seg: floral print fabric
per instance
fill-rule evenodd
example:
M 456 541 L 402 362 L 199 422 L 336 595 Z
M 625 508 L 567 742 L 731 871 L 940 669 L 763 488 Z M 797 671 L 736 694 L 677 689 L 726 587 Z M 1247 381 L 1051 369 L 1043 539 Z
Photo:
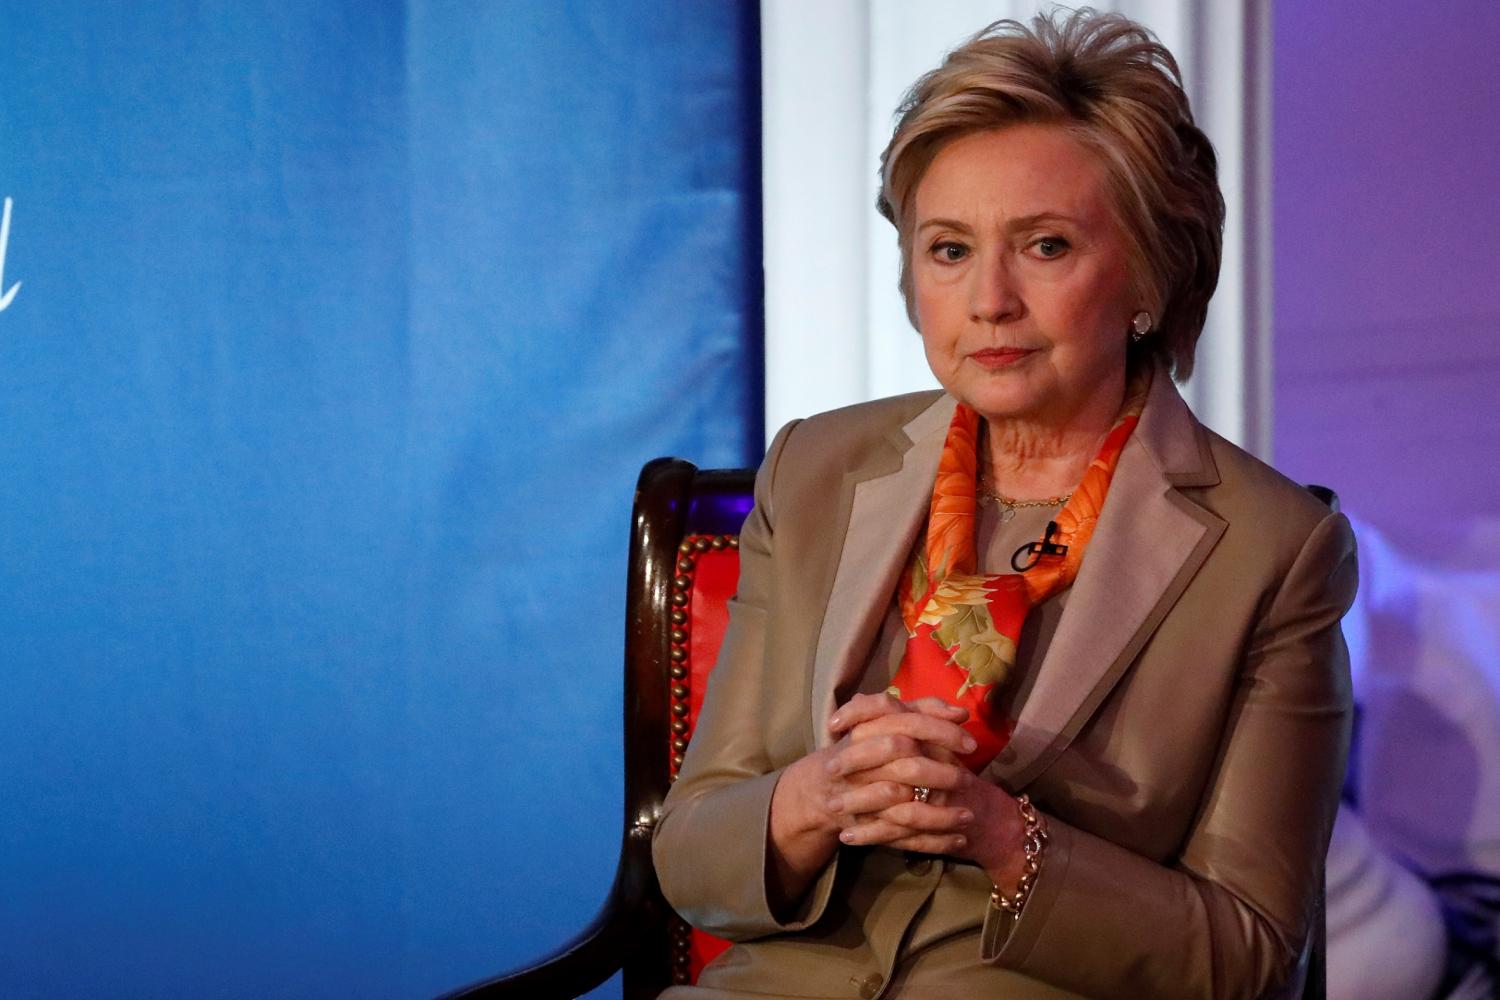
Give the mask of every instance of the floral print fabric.
M 1021 629 L 1030 608 L 1072 585 L 1096 525 L 1121 451 L 1138 421 L 1149 386 L 1149 374 L 1130 383 L 1121 414 L 1065 506 L 1056 517 L 1051 542 L 1067 547 L 1062 555 L 1044 555 L 1023 573 L 978 574 L 975 546 L 977 463 L 980 417 L 964 404 L 957 406 L 946 437 L 931 500 L 925 542 L 917 546 L 899 589 L 900 609 L 908 640 L 890 691 L 904 701 L 933 696 L 970 711 L 964 727 L 979 745 L 961 761 L 977 772 L 1007 744 L 1014 723 L 992 711 L 993 695 L 1006 682 L 1014 665 Z

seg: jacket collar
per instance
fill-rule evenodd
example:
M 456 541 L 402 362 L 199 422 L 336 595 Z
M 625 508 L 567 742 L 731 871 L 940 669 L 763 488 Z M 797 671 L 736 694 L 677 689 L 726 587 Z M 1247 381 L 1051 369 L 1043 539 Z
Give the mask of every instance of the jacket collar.
M 815 651 L 812 685 L 812 746 L 821 747 L 829 743 L 826 722 L 840 700 L 857 683 L 885 617 L 893 593 L 925 520 L 942 449 L 956 404 L 955 398 L 943 393 L 914 418 L 886 435 L 890 449 L 883 458 L 852 469 L 844 475 L 844 491 L 852 491 L 839 561 Z M 900 457 L 893 469 L 892 457 Z
M 1123 451 L 1087 555 L 1007 749 L 987 769 L 985 774 L 1015 791 L 1031 781 L 1068 745 L 1112 688 L 1182 592 L 1224 530 L 1226 523 L 1179 492 L 1180 488 L 1212 486 L 1219 481 L 1207 437 L 1165 372 L 1158 370 L 1139 425 Z M 812 691 L 813 746 L 827 745 L 826 721 L 837 700 L 853 690 L 866 663 L 913 545 L 923 526 L 940 455 L 956 401 L 946 394 L 887 437 L 900 465 L 887 458 L 848 471 L 844 485 L 852 494 L 842 550 L 814 656 Z

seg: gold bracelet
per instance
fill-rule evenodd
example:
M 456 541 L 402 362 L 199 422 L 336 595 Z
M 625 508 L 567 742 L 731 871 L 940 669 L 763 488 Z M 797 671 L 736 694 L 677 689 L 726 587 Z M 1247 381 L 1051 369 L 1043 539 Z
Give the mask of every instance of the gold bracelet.
M 1028 795 L 1022 794 L 1016 799 L 1023 826 L 1023 845 L 1024 869 L 1015 892 L 1007 896 L 997 885 L 993 888 L 990 898 L 991 905 L 1003 910 L 1018 919 L 1034 885 L 1041 866 L 1047 840 L 1047 834 L 1043 820 L 1032 805 Z

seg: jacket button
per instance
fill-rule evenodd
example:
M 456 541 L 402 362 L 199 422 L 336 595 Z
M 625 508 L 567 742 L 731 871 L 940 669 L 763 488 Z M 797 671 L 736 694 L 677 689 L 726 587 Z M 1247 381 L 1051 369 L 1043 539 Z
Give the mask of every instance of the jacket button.
M 879 974 L 871 974 L 860 983 L 859 996 L 865 1000 L 873 1000 L 880 992 L 884 984 L 883 976 Z
M 905 866 L 908 873 L 919 876 L 927 874 L 933 867 L 932 858 L 915 853 L 906 855 Z

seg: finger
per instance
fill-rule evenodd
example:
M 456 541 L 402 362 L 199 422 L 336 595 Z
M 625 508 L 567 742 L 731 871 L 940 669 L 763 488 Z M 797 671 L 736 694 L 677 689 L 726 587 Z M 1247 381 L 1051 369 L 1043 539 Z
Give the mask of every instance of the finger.
M 960 855 L 968 845 L 967 836 L 960 834 L 939 834 L 923 833 L 901 837 L 885 842 L 887 846 L 895 849 L 926 854 L 951 855 Z
M 922 743 L 922 754 L 936 761 L 955 764 L 959 762 L 958 755 L 946 747 L 929 743 Z
M 913 800 L 913 787 L 893 781 L 875 781 L 867 784 L 851 788 L 830 798 L 827 804 L 830 812 L 855 817 L 877 814 L 889 807 Z
M 828 800 L 830 813 L 868 814 L 916 801 L 916 789 L 925 787 L 928 793 L 925 801 L 931 805 L 973 808 L 968 801 L 955 798 L 956 793 L 944 789 L 944 785 L 953 783 L 951 777 L 940 770 L 942 766 L 929 763 L 931 769 L 927 774 L 906 772 L 898 777 L 891 775 L 896 765 L 850 776 L 840 790 Z
M 850 775 L 858 772 L 880 767 L 899 759 L 926 759 L 920 742 L 900 734 L 886 734 L 861 741 L 843 743 L 829 761 L 827 770 L 830 775 Z
M 904 713 L 908 710 L 899 700 L 888 694 L 858 694 L 837 709 L 828 722 L 828 731 L 836 738 L 856 726 L 887 715 Z
M 847 827 L 840 832 L 839 839 L 844 844 L 854 846 L 864 846 L 886 844 L 899 839 L 913 836 L 915 832 L 877 817 L 863 817 L 861 821 Z
M 908 712 L 881 717 L 861 724 L 849 730 L 848 737 L 851 742 L 857 742 L 887 734 L 900 734 L 914 740 L 939 746 L 957 754 L 972 752 L 976 745 L 974 738 L 954 722 L 914 712 Z
M 835 783 L 844 782 L 853 785 L 863 785 L 878 781 L 896 781 L 911 787 L 921 786 L 946 790 L 958 787 L 965 769 L 953 759 L 941 760 L 923 753 L 920 746 L 898 738 L 884 738 L 845 746 L 828 763 L 830 779 Z
M 955 789 L 962 783 L 964 770 L 960 765 L 939 761 L 923 756 L 910 756 L 894 760 L 869 776 L 873 779 L 893 780 L 911 787 L 927 787 L 935 792 Z
M 922 714 L 959 723 L 968 720 L 969 712 L 963 707 L 951 704 L 934 696 L 930 696 L 910 701 L 905 703 L 908 708 Z
M 974 814 L 968 808 L 957 806 L 943 806 L 909 800 L 891 804 L 873 818 L 919 833 L 960 834 L 974 819 Z

